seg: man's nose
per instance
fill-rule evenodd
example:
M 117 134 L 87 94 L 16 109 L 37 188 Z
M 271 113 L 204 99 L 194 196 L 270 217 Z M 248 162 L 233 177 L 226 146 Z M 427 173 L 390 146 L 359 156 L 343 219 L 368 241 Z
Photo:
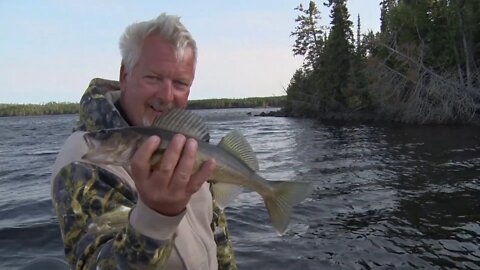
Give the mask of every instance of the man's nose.
M 173 84 L 171 80 L 165 79 L 164 79 L 160 85 L 156 96 L 164 103 L 168 104 L 172 102 L 173 102 Z

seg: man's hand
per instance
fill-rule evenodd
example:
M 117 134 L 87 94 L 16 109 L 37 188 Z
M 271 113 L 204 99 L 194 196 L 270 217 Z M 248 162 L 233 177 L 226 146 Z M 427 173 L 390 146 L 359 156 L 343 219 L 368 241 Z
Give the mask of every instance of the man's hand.
M 197 141 L 193 139 L 186 139 L 182 134 L 176 134 L 163 155 L 159 163 L 154 166 L 149 165 L 149 161 L 153 153 L 158 147 L 160 143 L 160 138 L 156 136 L 152 136 L 141 145 L 132 158 L 131 169 L 138 193 L 143 202 L 152 209 L 163 215 L 170 216 L 174 216 L 180 214 L 185 208 L 190 199 L 191 195 L 200 189 L 203 184 L 213 172 L 216 163 L 214 159 L 209 159 L 200 167 L 196 173 L 192 174 L 196 158 L 198 145 Z

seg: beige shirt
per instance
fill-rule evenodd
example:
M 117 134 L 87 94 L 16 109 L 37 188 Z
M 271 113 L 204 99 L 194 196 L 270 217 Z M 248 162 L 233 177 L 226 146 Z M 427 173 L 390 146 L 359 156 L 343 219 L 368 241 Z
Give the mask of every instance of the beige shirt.
M 212 207 L 212 197 L 208 183 L 204 183 L 200 190 L 193 194 L 184 212 L 178 216 L 170 217 L 159 214 L 144 204 L 140 198 L 131 213 L 129 221 L 132 227 L 142 234 L 151 238 L 159 240 L 168 240 L 176 233 L 174 248 L 168 263 L 167 269 L 218 269 L 216 244 L 210 226 L 212 219 L 213 212 Z M 72 162 L 77 161 L 89 162 L 80 158 L 87 152 L 88 148 L 83 137 L 84 132 L 75 132 L 69 137 L 58 155 L 53 168 L 53 177 L 65 166 Z M 129 174 L 123 167 L 108 165 L 96 165 L 105 169 L 119 177 L 123 181 L 134 190 L 136 190 L 134 181 Z

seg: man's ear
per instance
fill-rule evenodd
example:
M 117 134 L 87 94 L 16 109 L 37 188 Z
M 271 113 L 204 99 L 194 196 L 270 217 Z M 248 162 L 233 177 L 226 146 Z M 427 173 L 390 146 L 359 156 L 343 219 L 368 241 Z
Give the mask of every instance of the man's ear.
M 127 78 L 127 74 L 126 69 L 123 63 L 122 63 L 120 67 L 120 71 L 119 78 L 120 85 L 122 85 L 126 83 Z

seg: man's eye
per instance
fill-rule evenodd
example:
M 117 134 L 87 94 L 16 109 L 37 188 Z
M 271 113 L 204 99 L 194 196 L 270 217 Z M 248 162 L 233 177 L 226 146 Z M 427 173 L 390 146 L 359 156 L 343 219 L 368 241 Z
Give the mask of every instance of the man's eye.
M 174 82 L 177 86 L 184 87 L 189 87 L 189 84 L 187 82 L 181 81 L 176 81 Z
M 157 76 L 151 75 L 146 75 L 145 78 L 150 81 L 157 81 L 161 79 Z

